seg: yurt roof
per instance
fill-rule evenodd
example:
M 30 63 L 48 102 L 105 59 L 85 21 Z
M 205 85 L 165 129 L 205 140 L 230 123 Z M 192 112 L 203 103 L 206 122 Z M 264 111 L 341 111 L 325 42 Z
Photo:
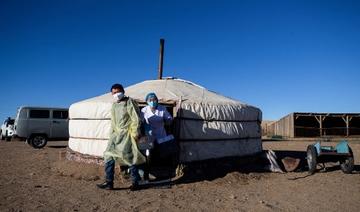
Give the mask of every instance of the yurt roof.
M 180 79 L 169 78 L 171 79 L 153 80 L 147 80 L 130 86 L 125 89 L 125 95 L 129 96 L 134 99 L 140 102 L 144 102 L 145 96 L 150 92 L 156 93 L 159 98 L 159 101 L 163 103 L 171 103 L 179 101 L 180 99 L 185 102 L 194 102 L 199 103 L 203 102 L 210 103 L 214 103 L 241 104 L 246 105 L 246 104 L 233 99 L 229 98 L 208 90 L 207 89 L 192 82 Z M 106 94 L 85 100 L 82 102 L 111 102 L 113 101 L 112 97 L 110 93 L 106 93 Z

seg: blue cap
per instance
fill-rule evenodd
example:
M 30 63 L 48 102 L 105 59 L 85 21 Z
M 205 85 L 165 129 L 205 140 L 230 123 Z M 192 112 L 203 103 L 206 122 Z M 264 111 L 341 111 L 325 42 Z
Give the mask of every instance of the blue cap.
M 155 93 L 151 92 L 152 93 L 148 93 L 145 98 L 145 102 L 146 101 L 150 98 L 155 98 L 157 101 L 158 99 Z

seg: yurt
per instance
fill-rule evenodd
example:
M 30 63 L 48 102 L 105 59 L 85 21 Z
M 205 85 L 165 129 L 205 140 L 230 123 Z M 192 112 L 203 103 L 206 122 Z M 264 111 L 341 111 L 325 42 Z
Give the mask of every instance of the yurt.
M 140 106 L 145 104 L 144 98 L 148 92 L 155 92 L 159 99 L 159 103 L 166 105 L 169 111 L 174 116 L 173 129 L 171 130 L 178 143 L 179 149 L 179 162 L 183 163 L 188 162 L 233 156 L 246 156 L 255 154 L 262 151 L 261 137 L 261 126 L 262 115 L 261 110 L 255 107 L 221 95 L 188 81 L 171 78 L 145 81 L 125 88 L 125 94 L 138 102 Z M 69 142 L 69 148 L 75 153 L 89 157 L 101 158 L 106 147 L 109 138 L 111 117 L 110 113 L 111 107 L 114 101 L 110 92 L 106 94 L 78 102 L 71 105 L 69 111 L 69 133 L 70 137 Z

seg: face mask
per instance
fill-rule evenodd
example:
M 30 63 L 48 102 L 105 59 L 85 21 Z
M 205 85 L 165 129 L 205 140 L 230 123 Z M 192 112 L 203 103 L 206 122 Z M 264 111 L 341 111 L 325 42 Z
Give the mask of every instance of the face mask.
M 113 94 L 113 98 L 116 100 L 120 100 L 124 97 L 124 93 L 120 92 L 118 93 Z
M 149 106 L 154 108 L 157 107 L 158 103 L 154 101 L 150 101 L 152 102 L 147 102 Z

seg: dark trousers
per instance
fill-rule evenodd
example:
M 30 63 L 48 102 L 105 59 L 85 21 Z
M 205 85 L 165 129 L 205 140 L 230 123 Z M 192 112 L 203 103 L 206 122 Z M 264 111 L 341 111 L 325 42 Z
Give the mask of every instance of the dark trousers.
M 112 182 L 114 181 L 115 165 L 115 160 L 109 160 L 109 161 L 105 163 L 105 167 L 106 181 L 108 182 Z M 130 173 L 130 177 L 133 184 L 136 183 L 138 183 L 141 179 L 140 175 L 139 175 L 137 166 L 136 165 L 133 165 L 129 166 Z

